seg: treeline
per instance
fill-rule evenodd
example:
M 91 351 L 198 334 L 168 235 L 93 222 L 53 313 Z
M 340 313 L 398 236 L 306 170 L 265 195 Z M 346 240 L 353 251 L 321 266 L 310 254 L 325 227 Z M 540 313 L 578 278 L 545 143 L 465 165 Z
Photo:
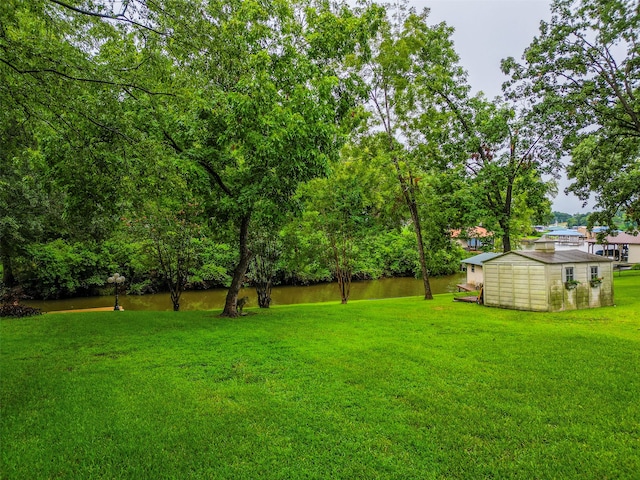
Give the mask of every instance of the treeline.
M 578 226 L 586 226 L 588 223 L 590 213 L 580 213 L 572 214 L 561 212 L 552 211 L 552 222 L 559 223 L 567 223 L 567 226 L 570 228 Z
M 597 224 L 595 220 L 592 217 L 592 212 L 572 214 L 554 211 L 551 215 L 552 222 L 562 223 L 566 223 L 569 228 L 580 226 L 593 226 Z M 612 215 L 608 223 L 610 227 L 622 230 L 633 231 L 637 226 L 625 213 L 624 211 L 619 211 Z
M 57 239 L 46 243 L 30 244 L 24 254 L 14 259 L 14 273 L 23 293 L 31 297 L 50 299 L 99 294 L 113 292 L 106 282 L 107 277 L 116 271 L 127 278 L 125 288 L 129 294 L 144 294 L 168 291 L 166 279 L 154 253 L 144 241 L 133 242 L 123 239 L 121 243 L 116 239 L 98 243 Z M 398 276 L 418 276 L 420 271 L 413 233 L 406 229 L 386 232 L 367 238 L 367 246 L 357 253 L 352 273 L 354 279 L 369 279 Z M 271 278 L 273 285 L 304 285 L 335 280 L 331 259 L 320 251 L 328 246 L 322 241 L 316 245 L 311 238 L 298 237 L 280 240 Z M 237 260 L 233 245 L 215 242 L 211 238 L 193 239 L 195 256 L 185 289 L 205 289 L 217 287 L 229 287 L 230 275 Z M 459 270 L 461 251 L 454 247 L 447 251 L 442 250 L 430 256 L 433 275 L 451 274 Z M 250 267 L 246 281 L 250 284 L 256 272 Z
M 528 49 L 523 64 L 507 58 L 501 68 L 511 76 L 502 99 L 472 96 L 446 24 L 430 24 L 427 10 L 418 13 L 401 3 L 391 7 L 370 3 L 357 6 L 318 0 L 171 0 L 114 2 L 110 0 L 10 0 L 0 3 L 0 252 L 4 288 L 18 285 L 34 295 L 52 297 L 93 292 L 115 270 L 128 277 L 131 292 L 168 288 L 176 311 L 184 288 L 213 285 L 229 286 L 223 314 L 236 316 L 238 291 L 248 279 L 261 290 L 261 306 L 267 306 L 272 283 L 337 280 L 343 302 L 348 301 L 351 278 L 411 274 L 423 278 L 426 299 L 431 298 L 429 276 L 451 271 L 462 254 L 449 239 L 451 229 L 481 224 L 495 235 L 503 252 L 549 213 L 555 182 L 542 180 L 559 175 L 562 155 L 573 155 L 567 174 L 576 182 L 569 188 L 583 199 L 595 192 L 600 211 L 594 218 L 607 223 L 621 207 L 632 224 L 637 226 L 638 110 L 637 15 L 621 0 L 593 9 L 594 0 L 553 2 L 554 17 Z M 592 45 L 585 42 L 591 31 L 608 32 Z M 602 59 L 598 56 L 623 51 L 629 46 L 626 57 Z M 605 63 L 613 69 L 584 74 Z

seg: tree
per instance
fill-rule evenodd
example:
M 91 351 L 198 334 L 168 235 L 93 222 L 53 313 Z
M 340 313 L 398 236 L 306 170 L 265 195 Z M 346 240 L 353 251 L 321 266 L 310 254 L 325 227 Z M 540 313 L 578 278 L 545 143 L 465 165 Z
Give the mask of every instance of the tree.
M 275 233 L 271 230 L 263 230 L 252 238 L 251 246 L 251 250 L 253 254 L 248 275 L 254 285 L 258 299 L 258 304 L 259 308 L 269 308 L 271 301 L 271 295 L 274 277 L 276 273 L 277 265 L 278 260 L 281 254 L 280 242 L 276 231 Z
M 640 88 L 640 8 L 637 2 L 628 0 L 554 0 L 551 7 L 552 17 L 550 22 L 541 22 L 539 37 L 535 38 L 525 51 L 521 65 L 511 57 L 503 61 L 502 70 L 513 77 L 505 86 L 512 97 L 525 98 L 533 105 L 538 124 L 550 126 L 562 131 L 562 141 L 554 146 L 558 151 L 571 156 L 571 164 L 567 167 L 568 178 L 575 180 L 568 189 L 586 201 L 593 192 L 600 211 L 590 217 L 590 221 L 610 224 L 619 208 L 624 209 L 637 228 L 640 217 Z
M 284 208 L 299 183 L 325 174 L 329 160 L 335 157 L 349 129 L 350 113 L 355 103 L 354 81 L 343 67 L 343 58 L 360 44 L 366 52 L 369 32 L 376 23 L 363 19 L 346 6 L 322 1 L 234 1 L 200 0 L 177 2 L 167 0 L 114 2 L 107 0 L 85 3 L 63 0 L 12 1 L 0 8 L 1 17 L 10 19 L 0 38 L 0 74 L 21 107 L 45 113 L 71 127 L 78 121 L 79 132 L 95 127 L 88 143 L 84 134 L 65 140 L 66 153 L 83 160 L 87 153 L 96 158 L 92 168 L 79 161 L 78 171 L 94 170 L 94 178 L 104 178 L 106 172 L 97 166 L 149 159 L 151 155 L 135 151 L 141 146 L 151 151 L 171 148 L 184 161 L 205 171 L 221 200 L 208 210 L 222 223 L 234 222 L 238 233 L 238 257 L 223 314 L 235 317 L 237 296 L 251 257 L 248 242 L 252 216 L 261 208 Z M 108 199 L 114 182 L 94 191 Z M 34 91 L 23 100 L 18 94 Z M 108 144 L 122 151 L 109 151 Z M 87 111 L 85 104 L 99 108 Z M 66 84 L 73 88 L 67 97 Z
M 25 131 L 32 131 L 33 139 L 18 146 L 25 153 L 37 149 L 47 173 L 47 182 L 63 194 L 56 200 L 60 209 L 56 232 L 58 236 L 71 235 L 97 240 L 108 235 L 118 221 L 114 209 L 120 207 L 138 191 L 132 183 L 132 153 L 142 142 L 131 113 L 130 106 L 136 92 L 149 96 L 153 93 L 137 83 L 139 70 L 147 70 L 142 66 L 135 67 L 134 43 L 109 15 L 90 14 L 65 2 L 50 0 L 9 0 L 0 4 L 0 95 L 3 117 L 19 123 Z
M 470 189 L 480 205 L 487 226 L 494 225 L 501 238 L 504 252 L 511 252 L 515 226 L 524 215 L 525 222 L 520 229 L 520 234 L 528 234 L 532 223 L 540 221 L 550 212 L 551 203 L 546 196 L 554 190 L 554 181 L 545 182 L 541 179 L 543 174 L 555 175 L 559 167 L 558 154 L 548 147 L 554 134 L 553 130 L 541 129 L 529 124 L 523 115 L 519 115 L 509 105 L 486 101 L 481 94 L 469 100 L 459 107 L 453 107 L 464 141 L 465 172 L 470 181 Z
M 417 185 L 422 173 L 439 155 L 442 144 L 448 142 L 446 132 L 450 123 L 448 107 L 440 94 L 443 90 L 457 96 L 464 91 L 464 74 L 457 64 L 458 58 L 454 51 L 450 37 L 452 30 L 443 24 L 430 27 L 426 23 L 428 9 L 419 14 L 411 10 L 407 13 L 403 6 L 396 8 L 395 20 L 388 20 L 381 29 L 372 47 L 374 56 L 361 63 L 361 74 L 369 85 L 369 106 L 376 127 L 383 131 L 377 134 L 385 145 L 388 161 L 393 168 L 406 206 L 409 211 L 417 243 L 426 300 L 432 298 L 419 207 Z M 416 156 L 410 153 L 419 146 L 421 152 L 420 163 L 415 162 Z
M 148 214 L 137 218 L 131 223 L 138 235 L 147 242 L 150 255 L 155 259 L 169 291 L 174 311 L 179 311 L 181 296 L 196 265 L 197 247 L 197 240 L 201 235 L 201 227 L 198 218 L 200 214 L 200 208 L 197 204 L 189 202 L 180 202 L 180 205 L 162 205 L 162 199 L 158 202 L 148 206 Z
M 3 147 L 0 151 L 0 261 L 3 269 L 2 284 L 8 288 L 13 287 L 15 282 L 13 262 L 16 256 L 24 252 L 29 243 L 43 240 L 52 219 L 56 215 L 55 203 L 52 199 L 55 195 L 50 180 L 47 176 L 48 169 L 44 160 L 37 150 L 24 149 L 12 150 L 10 131 L 5 130 L 0 133 L 0 143 Z
M 313 215 L 312 229 L 323 232 L 324 236 L 322 244 L 318 245 L 318 250 L 326 252 L 326 258 L 338 285 L 342 304 L 348 303 L 354 271 L 367 253 L 365 247 L 367 236 L 373 233 L 375 221 L 381 206 L 381 196 L 378 192 L 380 172 L 365 161 L 358 148 L 351 145 L 344 148 L 342 158 L 333 164 L 331 174 L 328 178 L 316 179 L 308 183 L 304 189 L 307 198 L 306 210 Z
M 239 0 L 231 2 L 205 2 L 195 11 L 186 28 L 182 21 L 170 25 L 184 44 L 171 50 L 182 70 L 188 71 L 190 90 L 185 93 L 186 105 L 163 125 L 163 134 L 183 159 L 193 162 L 208 175 L 220 198 L 209 212 L 221 221 L 229 220 L 235 224 L 238 237 L 238 260 L 225 303 L 223 316 L 237 316 L 237 298 L 251 258 L 250 243 L 251 224 L 255 214 L 264 209 L 286 210 L 291 197 L 300 183 L 326 174 L 329 161 L 336 157 L 350 127 L 351 110 L 355 103 L 354 89 L 350 77 L 341 75 L 343 56 L 353 50 L 370 27 L 344 5 L 334 12 L 324 1 L 317 3 L 276 1 L 267 5 L 260 2 Z M 194 51 L 210 51 L 210 56 L 194 55 Z

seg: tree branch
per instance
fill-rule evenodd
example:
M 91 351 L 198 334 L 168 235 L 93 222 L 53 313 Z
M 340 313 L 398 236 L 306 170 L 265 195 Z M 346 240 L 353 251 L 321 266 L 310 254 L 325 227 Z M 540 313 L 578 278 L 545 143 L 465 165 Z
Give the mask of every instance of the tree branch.
M 16 72 L 22 75 L 31 75 L 35 77 L 36 74 L 43 73 L 49 73 L 54 74 L 72 81 L 107 85 L 119 87 L 124 89 L 128 88 L 138 90 L 150 95 L 155 95 L 174 96 L 176 94 L 160 92 L 154 92 L 138 85 L 124 83 L 120 83 L 107 80 L 87 78 L 77 77 L 50 68 L 38 69 L 22 70 L 4 59 L 0 57 L 0 62 L 3 63 Z
M 99 18 L 124 22 L 153 32 L 162 36 L 167 36 L 168 34 L 155 29 L 149 26 L 141 24 L 125 16 L 126 10 L 128 6 L 128 2 L 125 3 L 125 7 L 123 13 L 114 15 L 104 14 L 81 9 L 68 4 L 59 0 L 49 0 L 49 1 L 62 7 L 80 14 Z
M 228 196 L 232 197 L 233 195 L 232 191 L 225 185 L 220 176 L 205 160 L 200 160 L 199 158 L 198 162 L 207 172 L 215 181 L 218 185 Z

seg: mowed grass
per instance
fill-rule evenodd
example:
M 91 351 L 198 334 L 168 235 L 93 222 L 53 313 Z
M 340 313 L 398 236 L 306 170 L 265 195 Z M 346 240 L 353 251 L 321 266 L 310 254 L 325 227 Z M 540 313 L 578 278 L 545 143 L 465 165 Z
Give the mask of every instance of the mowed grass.
M 616 276 L 616 307 L 549 314 L 510 311 L 452 302 L 452 295 L 441 295 L 431 302 L 416 298 L 278 307 L 236 319 L 220 319 L 215 312 L 111 312 L 63 314 L 0 322 L 1 479 L 79 478 L 132 479 L 289 479 L 306 478 L 377 479 L 485 478 L 640 479 L 640 271 Z

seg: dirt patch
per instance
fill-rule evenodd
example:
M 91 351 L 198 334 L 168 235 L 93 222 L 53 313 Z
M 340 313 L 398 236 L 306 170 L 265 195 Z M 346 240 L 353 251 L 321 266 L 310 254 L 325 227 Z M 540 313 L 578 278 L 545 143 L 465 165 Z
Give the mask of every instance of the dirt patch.
M 55 311 L 45 312 L 48 314 L 71 313 L 84 312 L 88 312 L 115 311 L 113 307 L 95 307 L 97 308 L 77 309 L 65 310 Z M 124 307 L 120 307 L 120 311 L 124 311 Z

